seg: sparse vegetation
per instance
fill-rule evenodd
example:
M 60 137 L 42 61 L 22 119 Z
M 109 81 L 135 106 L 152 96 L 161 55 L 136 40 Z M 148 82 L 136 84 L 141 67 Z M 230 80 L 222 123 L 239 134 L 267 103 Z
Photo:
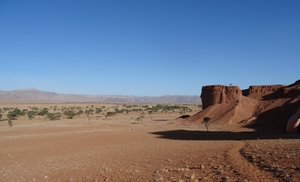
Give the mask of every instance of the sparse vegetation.
M 97 108 L 96 111 L 97 115 L 98 114 L 102 112 L 102 109 L 101 108 Z
M 27 115 L 29 119 L 33 119 L 36 114 L 37 116 L 38 112 L 36 111 L 29 111 L 28 110 Z
M 80 109 L 77 113 L 77 115 L 80 115 L 84 113 L 84 111 Z
M 39 115 L 43 116 L 48 114 L 49 113 L 48 109 L 49 110 L 48 108 L 43 108 L 39 113 L 38 111 L 38 115 Z
M 16 120 L 17 117 L 21 115 L 24 115 L 25 113 L 19 109 L 17 108 L 16 107 L 13 111 L 9 111 L 9 114 L 8 112 L 7 117 L 11 120 Z
M 144 115 L 142 115 L 138 117 L 134 120 L 137 121 L 140 123 L 144 122 L 143 121 Z
M 61 116 L 61 114 L 59 113 L 47 113 L 47 118 L 51 120 L 60 120 Z
M 98 119 L 102 116 L 106 117 L 110 117 L 118 115 L 133 115 L 133 117 L 137 118 L 140 123 L 144 117 L 139 116 L 147 114 L 147 115 L 165 113 L 178 113 L 183 114 L 187 112 L 191 112 L 197 110 L 197 105 L 187 104 L 129 104 L 131 103 L 123 104 L 97 104 L 90 105 L 89 103 L 83 104 L 80 103 L 77 105 L 73 103 L 52 104 L 43 103 L 39 104 L 26 106 L 22 105 L 18 105 L 15 107 L 7 106 L 0 108 L 0 113 L 2 113 L 0 120 L 9 120 L 26 119 L 23 117 L 19 117 L 25 115 L 27 119 L 31 120 L 35 118 L 42 120 L 46 119 L 53 120 L 57 120 L 63 118 L 72 119 L 77 116 L 82 118 L 83 117 L 92 118 Z
M 77 115 L 76 114 L 74 111 L 70 110 L 66 111 L 64 111 L 64 115 L 67 116 L 67 119 L 74 119 L 72 118 Z
M 208 128 L 209 124 L 208 122 L 212 119 L 209 117 L 204 117 L 203 119 L 205 126 L 207 130 L 208 133 L 209 130 Z
M 108 117 L 116 115 L 116 112 L 107 112 L 106 115 L 106 117 Z

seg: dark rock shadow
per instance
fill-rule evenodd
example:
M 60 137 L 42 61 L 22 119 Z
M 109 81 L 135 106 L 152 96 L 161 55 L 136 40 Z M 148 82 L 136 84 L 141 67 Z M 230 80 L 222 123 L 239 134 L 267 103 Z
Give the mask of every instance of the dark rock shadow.
M 207 131 L 202 131 L 176 130 L 167 130 L 169 131 L 164 131 L 152 132 L 149 134 L 158 135 L 158 138 L 164 139 L 177 140 L 254 140 L 263 139 L 261 140 L 268 139 L 300 139 L 300 137 L 298 133 L 271 133 L 249 132 L 241 132 L 219 131 L 213 131 L 205 132 Z
M 258 115 L 256 120 L 250 123 L 245 125 L 246 128 L 250 128 L 254 129 L 259 132 L 269 131 L 278 132 L 283 131 L 283 130 L 286 126 L 287 122 L 292 115 L 296 112 L 299 107 L 299 102 L 291 103 L 288 100 L 287 103 L 283 104 L 284 105 L 269 110 L 262 113 Z

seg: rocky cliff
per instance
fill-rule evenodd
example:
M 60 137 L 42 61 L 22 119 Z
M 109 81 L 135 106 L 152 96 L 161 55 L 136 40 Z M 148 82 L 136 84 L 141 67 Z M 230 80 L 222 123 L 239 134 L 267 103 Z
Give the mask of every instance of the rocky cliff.
M 202 87 L 201 99 L 202 99 L 203 110 L 187 119 L 183 122 L 192 123 L 202 123 L 204 117 L 211 117 L 210 123 L 215 123 L 231 125 L 234 124 L 239 124 L 245 127 L 263 131 L 270 131 L 272 130 L 283 131 L 287 121 L 292 114 L 296 111 L 300 104 L 300 79 L 294 83 L 288 86 L 282 85 L 273 85 L 251 86 L 246 90 L 242 90 L 236 86 L 212 85 Z
M 201 96 L 200 96 L 202 100 L 202 105 L 203 109 L 204 109 L 211 105 L 226 103 L 231 103 L 237 101 L 242 95 L 242 91 L 236 86 L 231 86 L 215 85 L 212 85 L 208 86 L 203 86 L 202 89 Z

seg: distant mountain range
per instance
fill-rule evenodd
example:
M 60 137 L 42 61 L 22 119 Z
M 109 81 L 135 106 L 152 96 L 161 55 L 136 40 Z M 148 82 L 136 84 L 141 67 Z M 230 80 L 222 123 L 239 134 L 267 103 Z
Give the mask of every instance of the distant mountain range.
M 39 101 L 48 102 L 94 102 L 117 103 L 129 102 L 158 103 L 201 103 L 200 96 L 194 95 L 172 95 L 156 96 L 158 97 L 152 96 L 139 96 L 117 95 L 88 95 L 66 94 L 60 94 L 52 92 L 42 91 L 34 89 L 21 89 L 23 90 L 4 91 L 0 91 L 0 101 L 36 101 L 41 102 Z

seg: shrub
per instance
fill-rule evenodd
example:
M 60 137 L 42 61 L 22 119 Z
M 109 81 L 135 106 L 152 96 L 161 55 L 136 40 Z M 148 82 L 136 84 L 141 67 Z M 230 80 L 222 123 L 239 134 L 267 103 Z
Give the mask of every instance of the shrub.
M 96 111 L 97 115 L 98 114 L 102 112 L 102 109 L 101 108 L 97 108 Z
M 47 118 L 51 120 L 59 120 L 61 116 L 61 114 L 59 113 L 47 113 Z
M 83 114 L 85 112 L 83 110 L 79 110 L 77 113 L 77 115 Z
M 106 115 L 106 117 L 112 116 L 116 115 L 116 112 L 107 112 Z
M 89 110 L 85 110 L 85 113 L 88 115 L 93 113 L 95 111 L 92 109 L 87 109 Z
M 16 108 L 12 111 L 9 111 L 8 115 L 7 113 L 7 117 L 11 120 L 15 120 L 17 117 L 17 116 L 26 114 L 20 110 L 21 109 Z
M 65 110 L 64 115 L 66 115 L 68 119 L 73 119 L 73 118 L 76 114 L 76 113 L 70 110 L 67 111 L 66 112 Z
M 39 113 L 36 111 L 29 111 L 28 110 L 27 115 L 29 119 L 35 118 L 33 117 Z
M 48 114 L 49 113 L 48 109 L 49 110 L 48 108 L 43 108 L 38 114 L 38 115 L 42 115 L 43 116 Z
M 142 123 L 144 116 L 145 115 L 142 115 L 138 117 L 138 119 L 137 117 L 135 121 L 137 121 L 141 123 Z

